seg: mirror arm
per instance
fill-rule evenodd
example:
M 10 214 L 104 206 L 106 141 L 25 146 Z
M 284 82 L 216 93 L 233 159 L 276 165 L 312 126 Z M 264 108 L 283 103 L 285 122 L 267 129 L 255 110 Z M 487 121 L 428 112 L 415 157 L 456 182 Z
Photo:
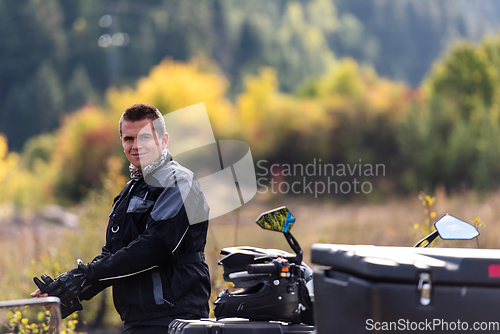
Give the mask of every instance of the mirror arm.
M 302 262 L 303 256 L 303 252 L 297 241 L 290 232 L 283 232 L 288 243 L 292 249 L 297 254 L 295 258 L 291 261 L 295 263 L 296 264 L 301 264 Z
M 437 230 L 434 231 L 422 239 L 414 246 L 415 248 L 420 247 L 424 248 L 428 246 L 431 242 L 435 240 L 439 234 Z M 426 242 L 425 244 L 423 243 Z

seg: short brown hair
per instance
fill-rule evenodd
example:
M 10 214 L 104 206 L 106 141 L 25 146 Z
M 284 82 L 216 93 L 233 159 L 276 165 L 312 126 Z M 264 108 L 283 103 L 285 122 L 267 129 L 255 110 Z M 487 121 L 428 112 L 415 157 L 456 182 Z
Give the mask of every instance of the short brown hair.
M 144 103 L 137 103 L 125 109 L 125 110 L 120 119 L 119 123 L 119 127 L 120 137 L 122 136 L 122 124 L 124 120 L 132 122 L 140 121 L 149 118 L 153 123 L 153 127 L 161 138 L 166 131 L 164 119 L 158 109 L 152 105 Z M 158 119 L 158 122 L 153 122 Z

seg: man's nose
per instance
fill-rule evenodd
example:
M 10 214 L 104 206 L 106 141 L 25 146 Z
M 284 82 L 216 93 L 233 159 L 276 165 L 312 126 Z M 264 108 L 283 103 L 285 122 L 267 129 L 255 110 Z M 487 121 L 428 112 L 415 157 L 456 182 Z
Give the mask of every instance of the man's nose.
M 140 141 L 136 138 L 135 140 L 134 138 L 134 142 L 132 148 L 136 149 L 140 147 L 141 145 Z

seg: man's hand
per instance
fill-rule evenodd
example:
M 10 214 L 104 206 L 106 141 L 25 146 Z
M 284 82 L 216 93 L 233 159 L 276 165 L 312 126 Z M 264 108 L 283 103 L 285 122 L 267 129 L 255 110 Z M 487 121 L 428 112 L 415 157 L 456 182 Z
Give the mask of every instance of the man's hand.
M 41 280 L 37 277 L 33 278 L 34 282 L 37 286 L 39 290 L 38 290 L 31 294 L 32 297 L 45 297 L 50 295 L 52 296 L 56 296 L 60 297 L 62 290 L 60 289 L 59 282 L 54 281 L 49 275 L 45 274 L 41 275 Z
M 73 300 L 68 300 L 63 303 L 62 300 L 60 306 L 62 320 L 63 319 L 67 317 L 71 314 L 76 311 L 82 310 L 83 308 L 78 298 L 74 298 Z M 38 289 L 30 295 L 32 296 L 30 297 L 39 298 L 43 297 L 47 297 L 50 295 L 47 293 L 42 293 L 40 289 Z M 47 305 L 48 306 L 43 306 L 47 309 L 49 309 L 52 307 Z
M 37 290 L 30 294 L 30 296 L 36 298 L 47 297 L 49 296 L 48 293 L 42 293 L 40 289 L 37 289 Z
M 85 268 L 76 268 L 60 275 L 54 280 L 49 275 L 43 274 L 40 280 L 38 277 L 34 277 L 34 281 L 39 289 L 32 293 L 31 296 L 36 298 L 50 296 L 58 296 L 61 300 L 61 315 L 63 319 L 70 315 L 72 313 L 83 309 L 79 299 L 78 300 L 78 295 L 82 292 L 86 282 L 85 274 L 83 270 Z
M 80 266 L 60 275 L 54 280 L 48 274 L 43 274 L 40 280 L 38 277 L 34 277 L 34 281 L 40 291 L 40 292 L 35 291 L 32 295 L 34 297 L 39 297 L 44 295 L 55 296 L 59 297 L 63 302 L 71 300 L 79 296 L 83 289 L 87 284 L 86 276 L 84 270 L 86 269 L 84 265 L 78 265 Z

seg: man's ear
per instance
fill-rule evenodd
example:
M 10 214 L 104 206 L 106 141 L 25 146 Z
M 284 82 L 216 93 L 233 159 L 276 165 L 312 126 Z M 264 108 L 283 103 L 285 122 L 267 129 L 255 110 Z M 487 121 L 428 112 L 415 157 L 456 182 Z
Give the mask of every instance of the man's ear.
M 167 147 L 169 139 L 169 136 L 167 132 L 166 131 L 162 137 L 162 149 L 165 149 Z

